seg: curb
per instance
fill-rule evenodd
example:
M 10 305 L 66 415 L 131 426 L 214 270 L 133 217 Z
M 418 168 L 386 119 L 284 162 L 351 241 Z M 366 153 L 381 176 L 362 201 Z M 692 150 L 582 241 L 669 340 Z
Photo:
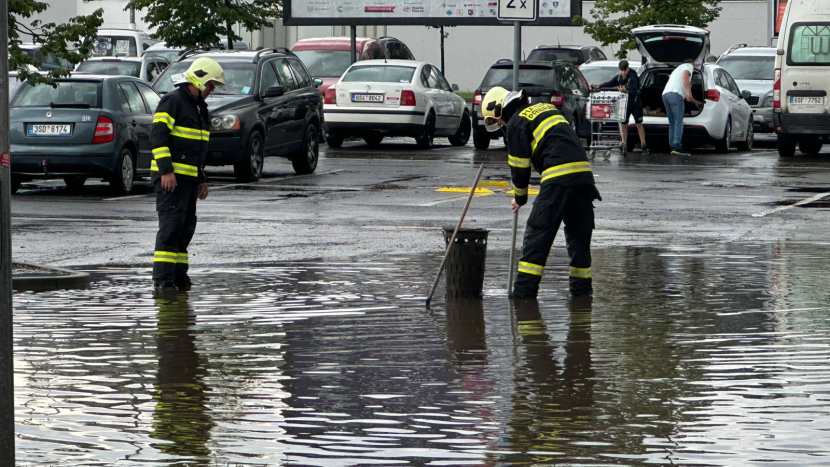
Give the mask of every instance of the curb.
M 15 262 L 17 264 L 60 272 L 59 275 L 40 276 L 12 277 L 12 289 L 15 291 L 46 291 L 64 289 L 74 289 L 87 288 L 91 282 L 91 278 L 90 274 L 62 268 L 47 266 L 33 263 Z

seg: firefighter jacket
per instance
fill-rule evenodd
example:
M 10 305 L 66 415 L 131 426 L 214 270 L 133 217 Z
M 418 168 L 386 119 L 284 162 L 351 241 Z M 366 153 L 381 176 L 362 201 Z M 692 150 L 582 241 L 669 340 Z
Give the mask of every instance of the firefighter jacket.
M 565 118 L 553 105 L 546 104 L 525 105 L 517 110 L 507 123 L 507 134 L 508 158 L 514 186 L 516 204 L 523 205 L 527 203 L 528 189 L 532 166 L 541 176 L 541 188 L 550 185 L 570 186 L 587 185 L 595 185 L 590 164 L 580 140 Z
M 210 121 L 207 105 L 201 95 L 198 99 L 192 95 L 187 86 L 181 86 L 163 96 L 156 110 L 150 135 L 153 157 L 151 164 L 151 176 L 153 183 L 164 174 L 172 172 L 178 177 L 198 181 L 207 181 L 202 168 L 206 161 L 208 149 Z

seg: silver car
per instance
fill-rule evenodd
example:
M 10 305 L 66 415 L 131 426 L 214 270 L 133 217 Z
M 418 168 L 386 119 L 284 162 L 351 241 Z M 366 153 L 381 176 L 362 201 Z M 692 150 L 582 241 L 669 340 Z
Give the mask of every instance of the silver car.
M 73 74 L 78 73 L 114 76 L 118 75 L 135 77 L 149 83 L 153 82 L 169 64 L 167 60 L 161 57 L 153 56 L 146 54 L 141 57 L 132 57 L 114 58 L 108 57 L 93 57 L 77 65 Z
M 749 91 L 751 95 L 747 100 L 753 113 L 754 128 L 756 132 L 771 133 L 775 130 L 772 122 L 773 102 L 773 89 L 776 47 L 749 47 L 744 44 L 740 44 L 732 47 L 718 59 L 717 64 L 724 68 L 734 79 L 740 89 Z

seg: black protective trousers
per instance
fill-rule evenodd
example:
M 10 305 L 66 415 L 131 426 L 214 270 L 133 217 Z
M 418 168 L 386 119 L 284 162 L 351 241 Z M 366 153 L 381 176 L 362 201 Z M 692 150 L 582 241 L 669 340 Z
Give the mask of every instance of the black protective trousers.
M 543 185 L 540 193 L 537 197 L 527 223 L 517 277 L 514 284 L 513 298 L 536 298 L 547 260 L 557 232 L 563 221 L 568 254 L 570 259 L 569 286 L 572 295 L 586 295 L 592 293 L 591 264 L 590 244 L 594 225 L 594 215 L 592 202 L 594 198 L 594 186 L 584 185 L 567 187 L 558 185 Z
M 153 270 L 153 280 L 161 282 L 174 281 L 187 277 L 188 265 L 188 246 L 195 232 L 197 222 L 196 211 L 196 206 L 199 182 L 182 177 L 177 177 L 177 185 L 173 192 L 165 191 L 161 186 L 160 179 L 155 182 L 156 202 L 159 220 L 159 229 L 156 237 Z

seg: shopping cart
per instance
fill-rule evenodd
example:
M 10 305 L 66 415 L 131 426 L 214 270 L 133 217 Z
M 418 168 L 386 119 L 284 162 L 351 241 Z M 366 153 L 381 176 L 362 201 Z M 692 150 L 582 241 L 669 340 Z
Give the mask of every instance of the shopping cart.
M 627 115 L 627 93 L 615 90 L 601 90 L 592 92 L 589 99 L 589 121 L 591 125 L 592 141 L 590 148 L 590 156 L 592 160 L 598 152 L 603 152 L 605 160 L 609 158 L 612 150 L 617 149 L 625 156 L 626 152 L 626 146 L 622 139 L 622 125 L 626 123 L 625 119 Z

